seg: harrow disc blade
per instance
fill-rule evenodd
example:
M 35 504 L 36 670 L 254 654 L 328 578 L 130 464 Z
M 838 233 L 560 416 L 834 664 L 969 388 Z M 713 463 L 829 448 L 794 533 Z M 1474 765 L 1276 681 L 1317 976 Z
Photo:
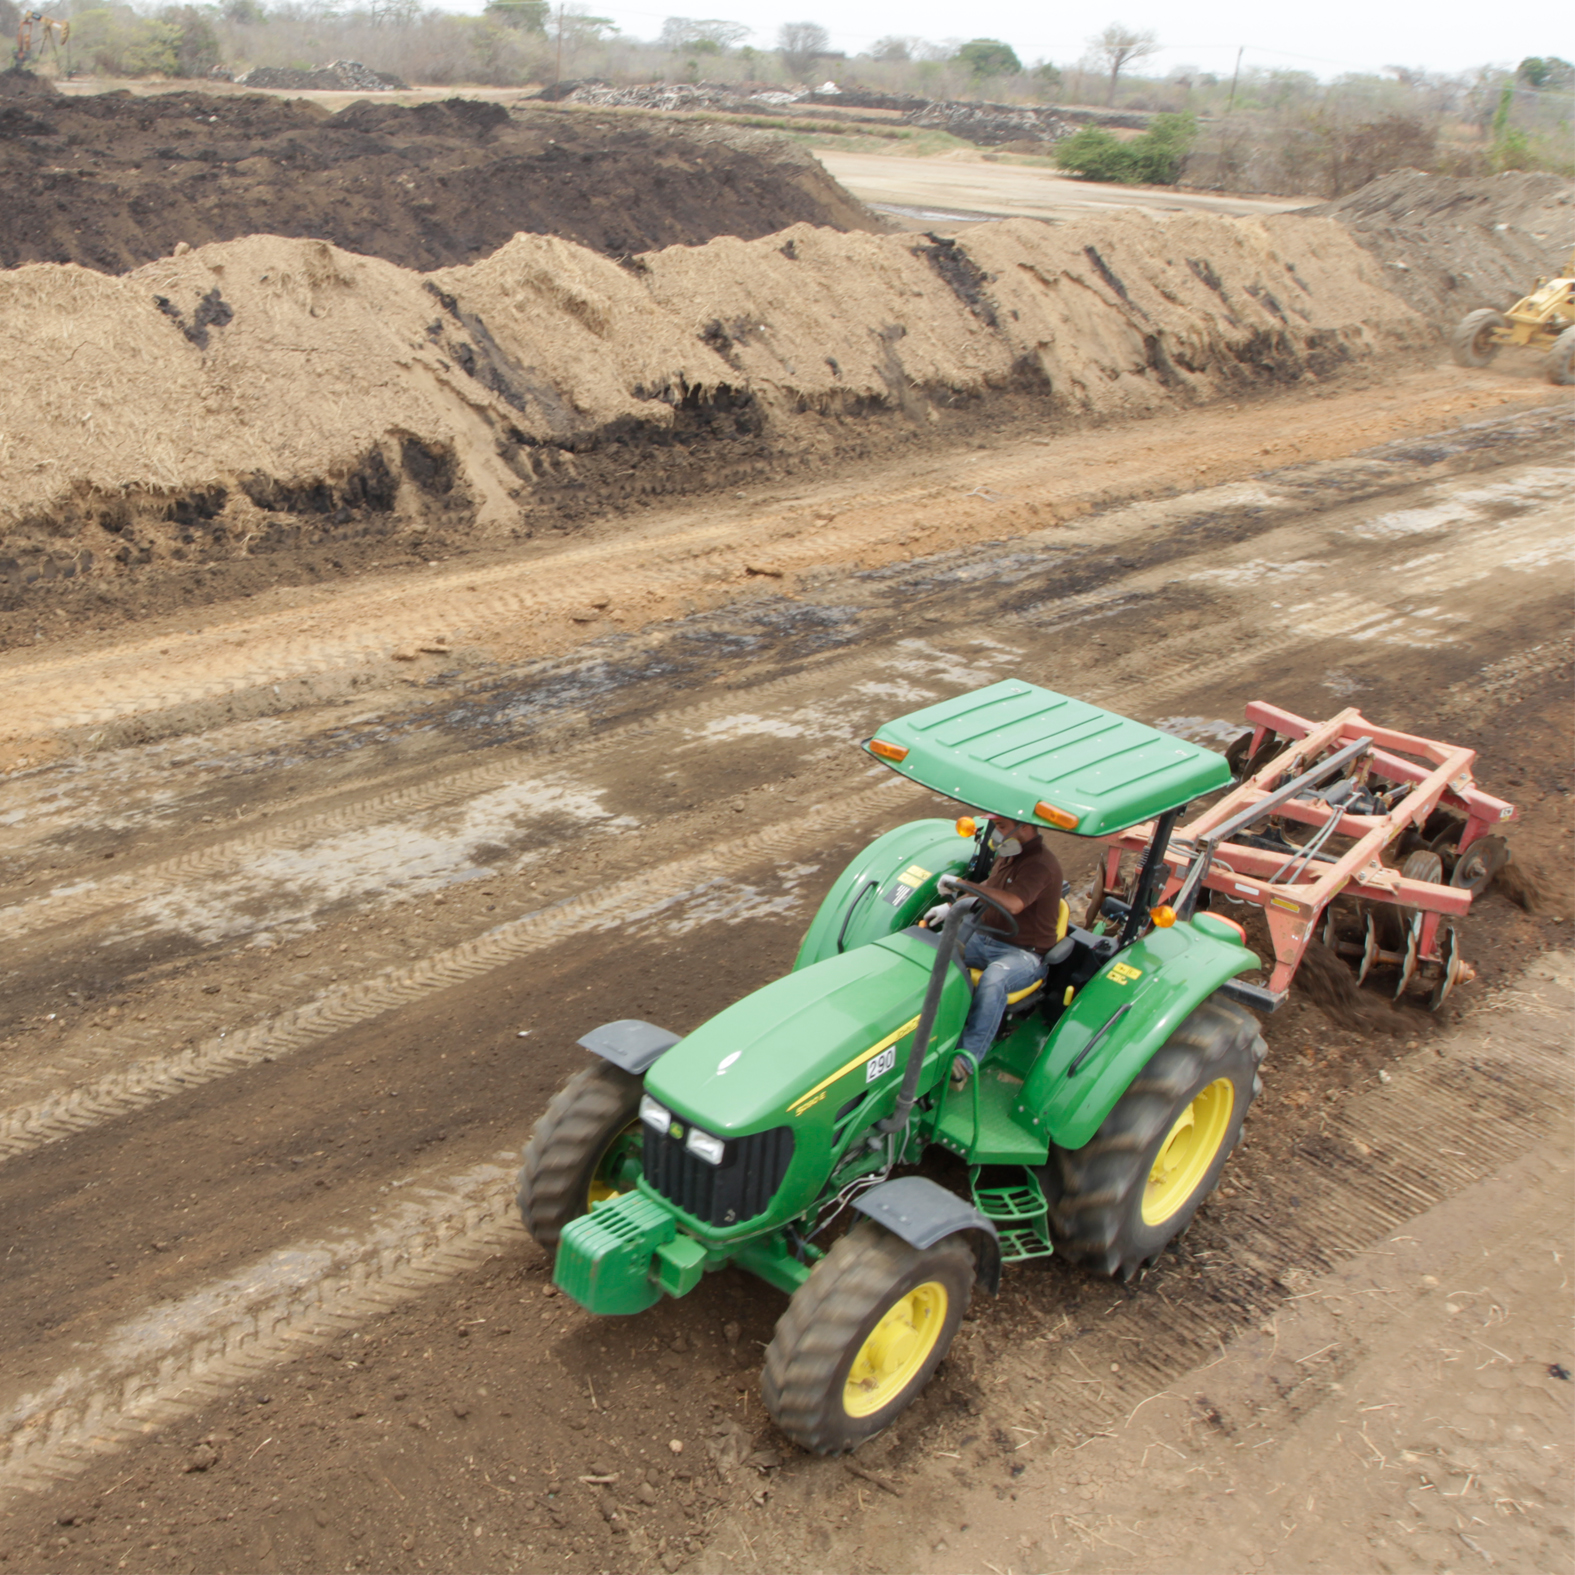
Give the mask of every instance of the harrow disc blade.
M 1407 929 L 1405 947 L 1400 966 L 1399 978 L 1394 991 L 1394 999 L 1399 1000 L 1404 994 L 1416 972 L 1418 962 L 1422 924 L 1422 916 L 1419 912 L 1414 914 Z
M 1454 886 L 1470 890 L 1474 896 L 1480 895 L 1508 862 L 1509 850 L 1505 839 L 1495 836 L 1485 836 L 1470 845 L 1457 861 L 1450 883 Z
M 1433 1011 L 1439 1010 L 1462 977 L 1466 976 L 1467 971 L 1461 955 L 1457 930 L 1453 924 L 1444 925 L 1440 947 L 1441 975 L 1429 995 L 1428 1008 Z
M 1365 914 L 1365 929 L 1361 960 L 1357 972 L 1357 984 L 1363 983 L 1379 957 L 1380 947 L 1376 924 L 1372 912 Z

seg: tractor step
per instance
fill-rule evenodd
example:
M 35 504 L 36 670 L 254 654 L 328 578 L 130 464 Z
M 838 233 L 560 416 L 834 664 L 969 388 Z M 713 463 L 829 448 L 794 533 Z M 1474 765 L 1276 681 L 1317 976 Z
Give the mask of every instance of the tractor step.
M 1013 1263 L 1051 1255 L 1053 1249 L 1049 1240 L 1047 1203 L 1038 1179 L 1031 1169 L 1021 1166 L 975 1166 L 970 1171 L 974 1204 L 981 1214 L 996 1224 L 1003 1263 Z
M 1001 1068 L 988 1064 L 973 1076 L 966 1091 L 948 1091 L 934 1135 L 935 1141 L 976 1165 L 1021 1166 L 1046 1162 L 1047 1140 L 1019 1123 L 1013 1109 L 1022 1090 L 1022 1080 Z

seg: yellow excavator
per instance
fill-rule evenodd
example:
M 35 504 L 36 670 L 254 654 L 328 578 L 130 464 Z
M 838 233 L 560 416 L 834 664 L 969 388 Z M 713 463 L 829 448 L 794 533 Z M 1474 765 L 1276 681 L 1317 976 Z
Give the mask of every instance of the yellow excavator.
M 58 63 L 72 29 L 69 21 L 53 19 L 35 10 L 22 12 L 19 24 L 13 63 L 19 68 L 24 67 L 34 53 L 34 29 L 38 30 L 37 50 L 41 56 L 46 46 L 52 45 Z
M 1533 291 L 1504 312 L 1489 308 L 1476 310 L 1464 317 L 1451 335 L 1452 358 L 1463 367 L 1485 367 L 1503 345 L 1520 346 L 1547 352 L 1543 370 L 1551 382 L 1562 385 L 1575 384 L 1575 248 L 1562 277 L 1539 279 Z

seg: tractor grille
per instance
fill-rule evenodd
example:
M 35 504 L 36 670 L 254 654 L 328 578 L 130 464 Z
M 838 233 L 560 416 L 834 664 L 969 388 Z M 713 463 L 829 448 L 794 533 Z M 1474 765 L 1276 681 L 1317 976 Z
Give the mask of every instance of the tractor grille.
M 648 1125 L 644 1127 L 643 1178 L 655 1191 L 692 1217 L 720 1228 L 741 1224 L 765 1212 L 781 1184 L 791 1159 L 794 1143 L 792 1128 L 785 1126 L 728 1141 L 722 1165 L 712 1166 L 689 1151 L 681 1139 L 659 1133 Z

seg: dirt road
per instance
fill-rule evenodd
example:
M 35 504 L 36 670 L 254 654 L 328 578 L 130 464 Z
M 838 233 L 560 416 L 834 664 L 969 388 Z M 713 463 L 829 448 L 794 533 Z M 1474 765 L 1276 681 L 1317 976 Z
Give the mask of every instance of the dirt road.
M 511 1213 L 512 1156 L 595 1022 L 634 1015 L 684 1030 L 783 969 L 821 892 L 868 835 L 936 802 L 860 761 L 851 744 L 891 712 L 1018 672 L 1203 740 L 1228 739 L 1254 694 L 1316 716 L 1343 705 L 1477 747 L 1483 784 L 1523 807 L 1515 845 L 1552 894 L 1569 890 L 1569 402 L 1514 376 L 1437 371 L 1425 384 L 1292 395 L 1234 427 L 1230 411 L 1186 414 L 1049 446 L 1020 435 L 895 470 L 718 500 L 605 540 L 439 562 L 38 641 L 3 658 L 9 774 L 0 806 L 0 1210 L 7 1236 L 0 1300 L 0 1539 L 13 1570 L 618 1569 L 1037 1567 L 1108 1555 L 1104 1507 L 1047 1531 L 1027 1564 L 1012 1492 L 1098 1485 L 1079 1446 L 1221 1353 L 1251 1366 L 1259 1330 L 1414 1229 L 1407 1223 L 1570 1135 L 1562 964 L 1539 983 L 1542 953 L 1570 942 L 1563 896 L 1535 914 L 1490 893 L 1464 928 L 1478 976 L 1438 1019 L 1408 1006 L 1376 1035 L 1339 1031 L 1300 997 L 1268 1023 L 1267 1092 L 1222 1190 L 1176 1253 L 1131 1289 L 1050 1264 L 978 1306 L 938 1382 L 857 1467 L 799 1457 L 772 1436 L 755 1392 L 779 1297 L 732 1272 L 628 1324 L 595 1324 L 564 1303 Z M 1497 1345 L 1507 1369 L 1572 1365 L 1567 1328 L 1536 1313 L 1535 1337 Z M 1280 1430 L 1323 1425 L 1278 1368 Z M 981 1502 L 999 1516 L 988 1543 L 947 1541 Z M 1171 1491 L 1121 1456 L 1133 1493 Z M 1076 882 L 1092 863 L 1069 838 L 1061 851 Z M 1461 1229 L 1491 1235 L 1501 1216 L 1478 1209 Z M 1515 1469 L 1528 1517 L 1545 1488 Z
M 1204 212 L 1240 216 L 1258 216 L 1294 210 L 1311 199 L 1267 199 L 1079 181 L 1057 175 L 1048 168 L 1006 164 L 968 155 L 923 159 L 893 155 L 847 153 L 821 148 L 816 156 L 840 185 L 872 207 L 916 228 L 949 221 L 1021 216 L 1054 220 L 1130 206 L 1158 212 Z

